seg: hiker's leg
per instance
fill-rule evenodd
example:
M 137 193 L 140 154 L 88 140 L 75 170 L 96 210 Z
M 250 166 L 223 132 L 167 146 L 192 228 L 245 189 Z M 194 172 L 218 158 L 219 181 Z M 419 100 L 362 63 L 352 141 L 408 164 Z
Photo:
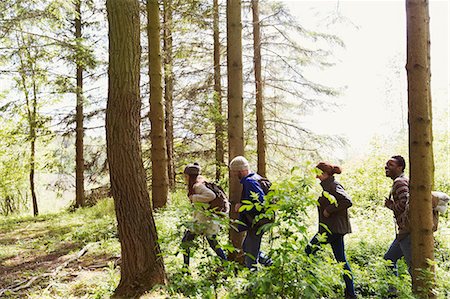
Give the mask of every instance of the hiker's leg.
M 318 235 L 317 233 L 310 241 L 305 249 L 305 253 L 308 255 L 312 255 L 316 253 L 320 248 L 321 243 L 320 242 L 318 238 L 319 233 Z
M 264 266 L 270 266 L 274 263 L 273 262 L 270 257 L 266 255 L 261 250 L 259 251 L 258 262 Z
M 392 243 L 387 251 L 384 256 L 384 259 L 387 260 L 391 261 L 391 266 L 390 266 L 396 276 L 398 276 L 397 265 L 397 261 L 403 256 L 403 252 L 400 246 L 400 242 L 396 238 Z
M 227 259 L 226 255 L 222 248 L 220 248 L 220 247 L 217 240 L 217 236 L 215 235 L 209 237 L 208 236 L 206 237 L 209 244 L 211 248 L 215 251 L 218 256 L 224 260 L 228 260 Z
M 401 240 L 399 242 L 400 247 L 402 252 L 405 259 L 405 261 L 408 267 L 408 271 L 411 276 L 412 264 L 411 245 L 411 238 L 409 233 L 408 235 Z
M 188 230 L 187 229 L 182 239 L 182 241 L 181 245 L 184 251 L 183 254 L 183 258 L 185 266 L 189 266 L 190 254 L 190 247 L 192 246 L 192 242 L 195 238 L 196 235 L 191 232 Z
M 246 266 L 250 269 L 255 267 L 258 261 L 257 261 L 259 254 L 260 247 L 263 234 L 264 233 L 257 234 L 258 229 L 253 227 L 248 230 L 243 244 L 243 248 L 245 255 L 245 262 Z
M 343 267 L 344 267 L 345 272 L 343 276 L 346 287 L 346 295 L 350 297 L 355 296 L 355 292 L 353 278 L 351 269 L 345 255 L 344 240 L 344 235 L 340 234 L 332 234 L 328 240 L 332 248 L 335 257 L 338 262 L 344 263 Z

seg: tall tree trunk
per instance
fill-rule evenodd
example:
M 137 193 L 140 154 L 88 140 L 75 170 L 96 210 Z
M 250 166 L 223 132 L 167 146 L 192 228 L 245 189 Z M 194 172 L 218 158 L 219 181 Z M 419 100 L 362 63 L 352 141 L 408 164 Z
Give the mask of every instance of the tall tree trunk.
M 239 155 L 244 155 L 243 117 L 243 86 L 242 63 L 242 34 L 241 11 L 241 0 L 227 0 L 227 53 L 228 99 L 228 134 L 229 156 L 229 161 Z M 229 196 L 232 206 L 230 216 L 233 219 L 237 219 L 238 215 L 234 210 L 235 204 L 241 202 L 241 192 L 242 188 L 237 177 L 230 174 L 229 179 Z M 235 248 L 242 248 L 243 233 L 237 233 L 234 229 L 230 229 L 230 239 Z
M 260 32 L 259 9 L 259 0 L 251 0 L 252 7 L 253 21 L 254 52 L 254 66 L 255 80 L 256 102 L 256 111 L 257 133 L 257 163 L 258 173 L 263 176 L 266 176 L 266 149 L 264 121 L 263 104 L 263 90 L 261 68 L 261 45 Z
M 156 284 L 165 284 L 166 279 L 163 261 L 160 255 L 160 250 L 157 240 L 157 234 L 150 203 L 146 182 L 146 176 L 142 161 L 140 138 L 140 112 L 141 106 L 139 85 L 140 77 L 140 23 L 139 4 L 137 0 L 106 0 L 109 28 L 109 43 L 108 98 L 106 117 L 107 156 L 109 165 L 111 187 L 111 191 L 114 198 L 122 258 L 121 271 L 121 278 L 114 295 L 120 297 L 130 297 L 137 296 L 150 289 Z
M 35 170 L 36 134 L 36 105 L 35 107 L 36 102 L 35 98 L 30 102 L 28 91 L 25 91 L 25 95 L 27 108 L 27 115 L 29 128 L 29 132 L 28 134 L 30 143 L 29 170 L 29 178 L 31 197 L 32 199 L 33 215 L 36 216 L 39 214 L 36 194 L 35 189 Z M 26 88 L 25 74 L 23 72 L 22 77 L 23 86 Z M 31 79 L 34 80 L 34 78 Z
M 35 170 L 36 142 L 37 138 L 36 133 L 37 127 L 37 93 L 36 78 L 34 70 L 34 67 L 32 67 L 32 83 L 33 91 L 32 108 L 30 124 L 30 140 L 31 144 L 30 159 L 30 185 L 33 207 L 33 215 L 36 216 L 38 215 L 38 211 L 37 198 L 35 190 Z
M 30 136 L 31 140 L 30 149 L 30 174 L 29 172 L 30 189 L 32 198 L 33 214 L 35 216 L 36 216 L 40 213 L 38 212 L 37 197 L 35 191 L 35 141 L 36 143 L 35 128 L 30 128 Z
M 407 58 L 408 98 L 409 148 L 410 180 L 410 209 L 413 280 L 413 290 L 421 298 L 436 298 L 431 289 L 435 286 L 434 275 L 434 267 L 428 263 L 434 260 L 434 248 L 432 206 L 431 194 L 434 180 L 434 167 L 432 143 L 433 139 L 432 132 L 432 111 L 430 85 L 430 42 L 428 0 L 406 0 L 407 24 Z M 422 273 L 425 269 L 429 273 Z
M 75 144 L 76 150 L 76 207 L 80 207 L 84 206 L 84 159 L 83 155 L 84 149 L 83 139 L 84 135 L 84 128 L 83 124 L 84 120 L 83 109 L 83 67 L 80 55 L 76 54 L 76 59 L 76 129 L 76 140 Z M 81 16 L 81 0 L 77 0 L 75 3 L 75 35 L 77 47 L 76 51 L 81 52 L 82 23 Z
M 164 35 L 163 39 L 164 65 L 165 70 L 164 75 L 165 89 L 164 93 L 165 115 L 166 141 L 167 153 L 168 175 L 169 188 L 174 191 L 175 185 L 175 171 L 173 154 L 174 156 L 173 133 L 173 62 L 172 29 L 173 28 L 172 21 L 172 0 L 164 0 Z
M 157 0 L 147 0 L 147 7 L 149 58 L 150 97 L 150 111 L 149 116 L 151 124 L 151 140 L 152 146 L 151 150 L 152 168 L 152 200 L 154 209 L 162 207 L 166 205 L 168 198 L 168 168 L 166 146 L 166 140 L 164 114 L 164 108 L 162 90 L 162 68 L 160 38 L 160 30 L 159 5 Z
M 36 128 L 37 106 L 37 88 L 33 62 L 34 60 L 31 56 L 30 49 L 27 44 L 27 42 L 22 33 L 21 39 L 17 36 L 18 45 L 22 45 L 25 53 L 19 52 L 20 68 L 19 72 L 26 103 L 28 126 L 29 124 L 29 130 L 28 134 L 30 143 L 30 149 L 29 164 L 30 170 L 29 174 L 30 190 L 32 199 L 33 215 L 36 216 L 39 214 L 38 209 L 37 198 L 35 190 L 35 164 Z M 31 74 L 31 81 L 33 94 L 33 98 L 31 100 L 27 82 L 28 74 L 27 69 L 29 69 Z
M 224 131 L 222 99 L 221 75 L 220 54 L 220 46 L 219 31 L 219 9 L 218 0 L 213 0 L 213 21 L 214 55 L 214 93 L 215 111 L 216 111 L 214 119 L 215 123 L 215 137 L 216 141 L 215 145 L 216 175 L 216 180 L 219 181 L 222 179 L 222 170 L 225 166 L 224 159 Z

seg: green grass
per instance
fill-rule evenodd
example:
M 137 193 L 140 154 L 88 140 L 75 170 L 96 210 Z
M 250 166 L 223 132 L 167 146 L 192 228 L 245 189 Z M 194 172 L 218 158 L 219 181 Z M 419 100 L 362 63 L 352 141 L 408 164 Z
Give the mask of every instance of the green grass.
M 66 260 L 79 252 L 85 245 L 90 244 L 89 250 L 86 254 L 63 269 L 56 275 L 39 279 L 28 288 L 16 293 L 7 293 L 5 297 L 18 298 L 26 296 L 33 298 L 63 298 L 88 296 L 90 298 L 96 298 L 109 297 L 118 282 L 119 273 L 114 264 L 120 254 L 120 246 L 116 234 L 116 227 L 113 201 L 111 199 L 102 201 L 94 207 L 79 210 L 73 213 L 64 212 L 42 215 L 35 218 L 28 216 L 22 217 L 18 216 L 0 218 L 0 257 L 2 272 L 5 273 L 2 278 L 1 288 L 11 285 L 18 281 L 27 280 L 45 273 L 51 273 Z

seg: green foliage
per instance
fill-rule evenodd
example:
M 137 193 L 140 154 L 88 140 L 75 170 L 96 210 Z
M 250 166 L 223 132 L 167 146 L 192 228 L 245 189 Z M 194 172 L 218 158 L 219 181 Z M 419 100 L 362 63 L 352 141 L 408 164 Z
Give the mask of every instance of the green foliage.
M 265 211 L 264 216 L 269 218 L 276 214 L 274 222 L 265 225 L 263 229 L 268 230 L 263 240 L 262 249 L 273 259 L 273 265 L 268 267 L 259 266 L 258 271 L 252 272 L 233 262 L 224 262 L 217 258 L 203 239 L 199 236 L 195 242 L 193 257 L 189 274 L 182 270 L 182 265 L 180 244 L 186 221 L 175 225 L 177 213 L 183 220 L 191 213 L 185 193 L 178 193 L 173 198 L 173 204 L 161 213 L 156 215 L 159 235 L 165 256 L 165 261 L 170 280 L 166 290 L 171 298 L 182 295 L 191 298 L 342 298 L 344 287 L 342 277 L 343 273 L 342 266 L 336 262 L 328 244 L 315 257 L 308 257 L 304 252 L 306 245 L 316 230 L 315 216 L 316 212 L 316 199 L 319 192 L 310 164 L 301 169 L 295 169 L 283 180 L 274 182 L 273 191 L 267 197 L 266 205 L 260 206 L 251 201 L 246 202 L 242 209 L 249 209 L 255 206 Z M 351 209 L 353 234 L 346 235 L 346 254 L 353 272 L 356 291 L 361 298 L 379 298 L 387 295 L 389 286 L 395 287 L 400 298 L 414 298 L 411 291 L 411 280 L 404 260 L 399 260 L 398 265 L 399 277 L 394 276 L 383 256 L 395 236 L 392 213 L 382 206 L 385 192 L 389 192 L 391 181 L 384 176 L 383 168 L 385 161 L 383 155 L 345 167 L 345 172 L 339 178 L 355 201 Z M 444 219 L 437 234 L 436 265 L 438 298 L 448 298 L 448 281 L 450 245 L 445 237 L 449 228 L 448 221 Z M 226 244 L 226 236 L 222 236 L 221 241 L 222 248 L 233 250 L 230 244 Z M 378 184 L 369 183 L 371 179 L 378 180 Z M 380 196 L 380 204 L 374 200 L 376 196 Z M 373 197 L 369 199 L 364 194 L 369 194 Z M 360 168 L 373 171 L 364 172 Z
M 350 194 L 354 205 L 364 211 L 372 210 L 370 212 L 375 212 L 384 206 L 384 200 L 389 194 L 392 183 L 391 179 L 385 176 L 384 168 L 386 161 L 394 154 L 375 154 L 376 147 L 370 157 L 371 158 L 355 160 L 345 165 L 344 166 L 344 174 L 339 177 L 338 179 L 347 190 L 351 190 Z
M 13 134 L 14 126 L 13 121 L 1 117 L 0 120 L 0 201 L 0 215 L 7 215 L 23 211 L 26 205 L 27 193 L 25 190 L 27 181 L 27 164 L 24 159 L 26 149 L 18 145 L 20 138 Z
M 191 251 L 190 274 L 183 270 L 181 240 L 184 231 L 192 226 L 191 216 L 195 209 L 190 203 L 184 190 L 172 194 L 169 206 L 154 213 L 161 248 L 170 283 L 158 291 L 171 298 L 343 298 L 342 266 L 336 262 L 329 246 L 325 245 L 317 255 L 310 257 L 304 253 L 307 243 L 317 229 L 316 216 L 316 199 L 320 191 L 311 171 L 312 165 L 294 170 L 282 180 L 274 181 L 273 190 L 268 196 L 267 205 L 263 207 L 266 216 L 276 215 L 275 222 L 265 225 L 267 231 L 263 240 L 262 249 L 273 261 L 273 265 L 267 267 L 259 266 L 257 271 L 253 271 L 233 262 L 225 262 L 219 259 L 202 236 L 197 236 Z M 115 256 L 120 255 L 120 246 L 117 237 L 113 200 L 100 201 L 95 207 L 79 209 L 73 213 L 65 212 L 34 217 L 14 216 L 0 217 L 0 229 L 6 241 L 13 233 L 21 240 L 17 242 L 3 244 L 0 250 L 0 258 L 4 259 L 12 255 L 32 255 L 40 252 L 55 253 L 68 244 L 76 244 L 78 249 L 89 243 L 94 245 L 86 257 Z M 393 276 L 382 258 L 394 236 L 392 216 L 386 208 L 368 209 L 362 204 L 351 207 L 353 234 L 346 235 L 346 254 L 353 272 L 357 293 L 362 298 L 379 298 L 387 294 L 389 284 L 397 288 L 400 298 L 414 298 L 411 293 L 411 283 L 406 264 L 401 260 L 399 264 L 399 277 Z M 74 297 L 105 298 L 112 294 L 119 281 L 119 270 L 112 261 L 101 269 L 97 280 L 91 276 L 71 281 L 62 281 L 57 278 L 53 281 L 54 286 L 46 289 L 46 281 L 28 290 L 29 298 L 63 298 Z M 450 247 L 448 236 L 450 229 L 448 220 L 442 219 L 439 230 L 436 234 L 436 273 L 438 298 L 449 297 Z M 224 232 L 219 235 L 219 244 L 229 252 L 235 250 L 228 242 L 228 235 Z M 210 216 L 224 228 L 228 226 L 226 218 Z M 367 193 L 376 194 L 371 188 L 380 188 L 366 183 Z M 347 190 L 353 196 L 353 185 L 349 179 Z M 347 167 L 346 172 L 341 175 L 342 179 L 353 170 Z M 96 264 L 95 258 L 91 263 Z

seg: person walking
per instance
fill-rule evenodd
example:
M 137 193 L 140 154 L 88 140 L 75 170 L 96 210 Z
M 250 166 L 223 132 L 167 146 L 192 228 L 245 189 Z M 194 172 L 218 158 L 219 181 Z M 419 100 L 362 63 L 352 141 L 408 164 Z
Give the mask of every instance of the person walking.
M 254 207 L 250 210 L 238 211 L 243 204 L 239 203 L 235 205 L 235 211 L 239 213 L 239 220 L 245 224 L 243 225 L 238 225 L 238 232 L 246 231 L 246 235 L 243 242 L 242 247 L 245 254 L 244 263 L 250 269 L 256 269 L 256 265 L 259 263 L 263 265 L 268 266 L 272 264 L 272 260 L 261 252 L 260 248 L 264 230 L 262 230 L 258 233 L 260 226 L 254 221 L 256 216 L 264 211 L 259 211 Z M 231 174 L 238 177 L 243 187 L 241 198 L 241 201 L 244 200 L 254 201 L 256 196 L 256 200 L 260 204 L 264 204 L 264 192 L 260 182 L 262 178 L 261 176 L 250 169 L 248 160 L 242 156 L 237 156 L 230 162 L 229 167 Z
M 357 297 L 355 293 L 353 278 L 350 266 L 346 258 L 344 244 L 344 235 L 351 232 L 351 227 L 348 214 L 348 208 L 352 206 L 352 202 L 350 197 L 346 192 L 341 184 L 335 180 L 334 175 L 342 172 L 341 168 L 326 162 L 319 162 L 316 167 L 320 172 L 316 177 L 320 180 L 320 184 L 323 190 L 322 194 L 318 199 L 319 227 L 318 232 L 311 240 L 305 250 L 306 254 L 311 255 L 315 253 L 320 249 L 321 245 L 327 243 L 331 245 L 335 257 L 337 261 L 343 263 L 346 271 L 344 274 L 345 290 L 345 298 L 352 299 Z M 326 234 L 326 241 L 320 241 L 319 235 Z
M 205 211 L 200 209 L 194 211 L 193 215 L 194 221 L 194 229 L 186 231 L 182 239 L 182 247 L 184 251 L 183 255 L 184 259 L 184 266 L 188 269 L 190 258 L 190 247 L 192 246 L 192 242 L 197 235 L 205 235 L 210 246 L 221 259 L 227 260 L 225 252 L 219 245 L 217 239 L 217 235 L 220 229 L 219 225 L 213 222 L 210 216 L 206 215 Z M 186 165 L 184 170 L 184 174 L 188 189 L 188 196 L 192 204 L 199 203 L 210 203 L 215 199 L 216 195 L 213 191 L 206 187 L 204 177 L 200 176 L 201 169 L 198 163 Z
M 411 242 L 408 218 L 409 196 L 409 179 L 404 175 L 404 171 L 406 164 L 405 160 L 400 154 L 392 157 L 386 162 L 385 169 L 386 177 L 392 178 L 393 182 L 389 196 L 385 200 L 385 207 L 393 211 L 396 224 L 396 237 L 385 254 L 383 259 L 391 261 L 391 266 L 396 276 L 398 276 L 397 265 L 397 261 L 404 256 L 410 275 L 411 273 Z

